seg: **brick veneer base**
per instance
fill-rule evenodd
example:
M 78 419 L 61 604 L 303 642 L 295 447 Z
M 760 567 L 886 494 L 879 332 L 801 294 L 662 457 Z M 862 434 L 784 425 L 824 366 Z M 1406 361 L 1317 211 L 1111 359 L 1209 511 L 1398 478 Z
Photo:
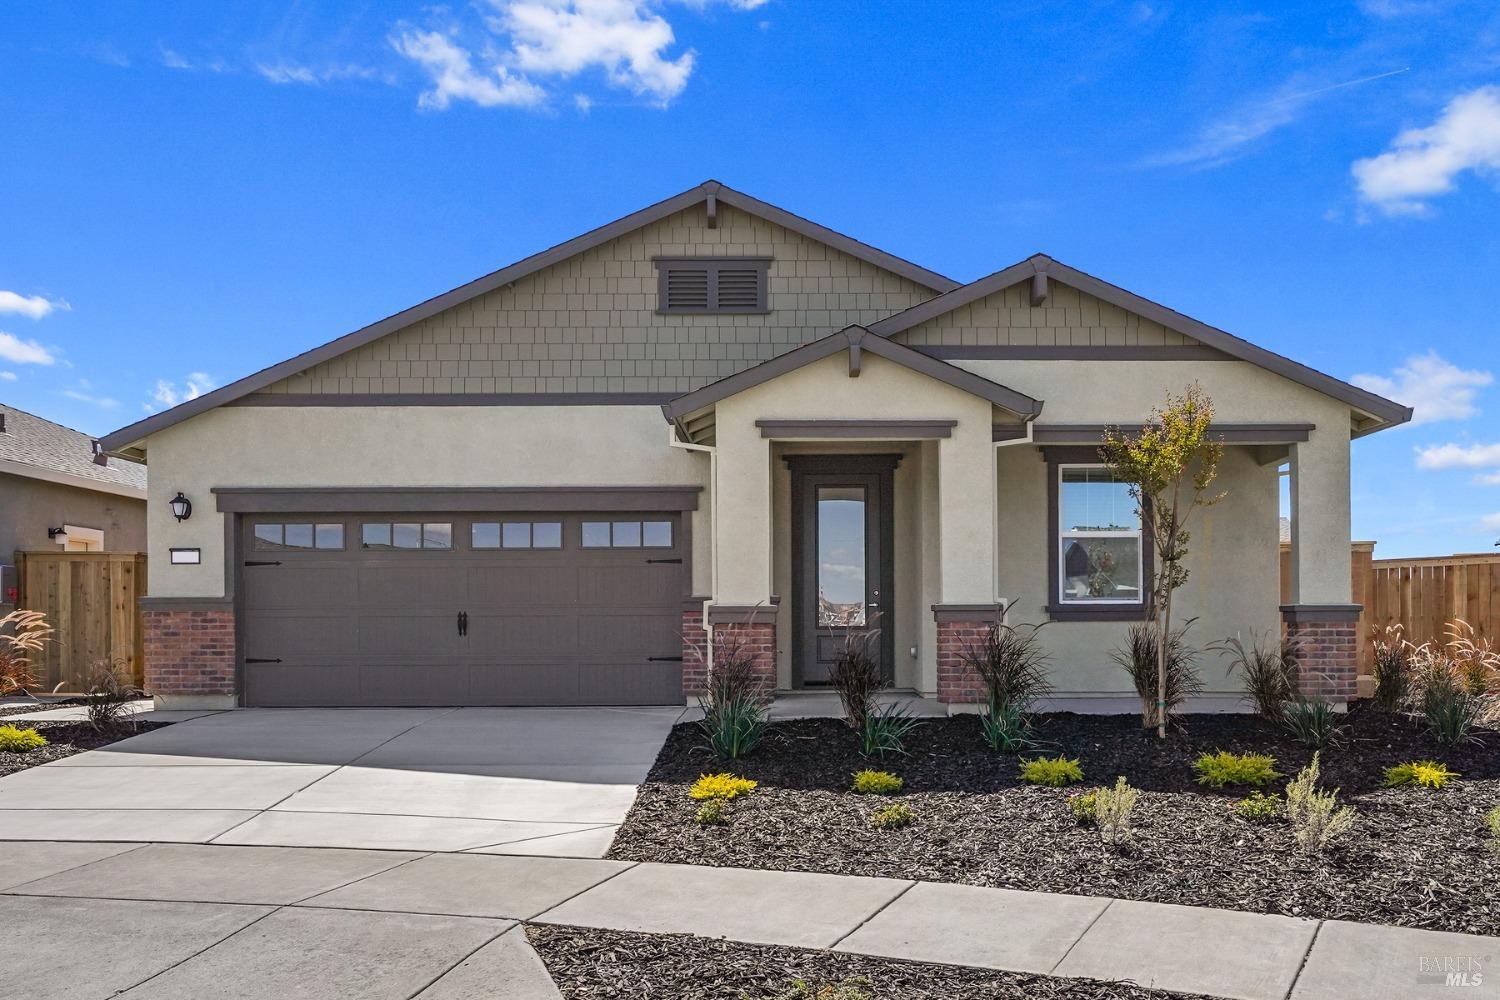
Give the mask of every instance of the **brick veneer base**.
M 1286 625 L 1287 640 L 1297 643 L 1297 664 L 1301 690 L 1305 695 L 1341 702 L 1353 699 L 1357 692 L 1357 622 L 1347 620 L 1323 621 L 1288 618 Z
M 964 654 L 968 647 L 981 643 L 993 625 L 987 621 L 950 621 L 938 620 L 937 625 L 937 699 L 945 704 L 980 704 L 986 700 L 985 688 L 979 676 L 964 662 Z
M 235 614 L 228 608 L 219 610 L 148 610 L 143 612 L 144 630 L 145 685 L 149 693 L 159 696 L 235 696 Z
M 776 621 L 718 623 L 713 626 L 716 650 L 721 650 L 727 642 L 742 641 L 746 651 L 753 659 L 756 671 L 760 675 L 767 698 L 773 696 L 776 686 Z M 708 634 L 704 630 L 701 610 L 683 611 L 683 688 L 685 696 L 692 698 L 706 693 L 708 680 L 707 651 Z

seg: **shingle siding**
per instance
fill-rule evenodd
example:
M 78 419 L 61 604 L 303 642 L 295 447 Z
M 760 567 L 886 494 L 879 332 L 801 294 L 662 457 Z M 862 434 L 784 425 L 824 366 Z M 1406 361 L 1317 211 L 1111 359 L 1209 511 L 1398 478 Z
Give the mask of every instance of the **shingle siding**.
M 930 320 L 896 335 L 893 339 L 909 346 L 1170 346 L 1193 345 L 1198 342 L 1112 304 L 1054 281 L 1042 306 L 1030 306 L 1030 282 L 1015 285 Z
M 687 392 L 851 324 L 868 324 L 934 296 L 933 290 L 746 213 L 722 205 L 717 229 L 709 229 L 701 205 L 626 235 L 266 388 L 274 394 Z M 656 256 L 770 256 L 768 314 L 657 314 Z

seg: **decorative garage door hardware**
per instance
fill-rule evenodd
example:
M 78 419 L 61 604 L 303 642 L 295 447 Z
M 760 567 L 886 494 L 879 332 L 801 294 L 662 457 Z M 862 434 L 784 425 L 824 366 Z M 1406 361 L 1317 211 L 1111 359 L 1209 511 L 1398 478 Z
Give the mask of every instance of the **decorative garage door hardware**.
M 279 561 L 250 560 L 244 562 L 244 565 L 248 567 L 261 566 L 279 566 L 283 564 Z

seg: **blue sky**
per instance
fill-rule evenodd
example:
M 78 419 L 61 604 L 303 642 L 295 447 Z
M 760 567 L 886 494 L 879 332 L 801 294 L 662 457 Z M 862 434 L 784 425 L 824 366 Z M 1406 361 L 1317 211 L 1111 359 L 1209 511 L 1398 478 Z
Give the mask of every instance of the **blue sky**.
M 1272 4 L 1119 2 L 863 3 L 811 0 L 480 0 L 450 4 L 293 2 L 182 4 L 13 0 L 0 8 L 0 398 L 96 434 L 258 369 L 712 176 L 958 279 L 973 279 L 1039 250 L 1337 376 L 1359 380 L 1416 406 L 1419 423 L 1355 445 L 1354 530 L 1387 556 L 1490 549 L 1500 531 L 1500 389 L 1493 380 L 1500 332 L 1500 10 L 1495 4 L 1418 0 Z

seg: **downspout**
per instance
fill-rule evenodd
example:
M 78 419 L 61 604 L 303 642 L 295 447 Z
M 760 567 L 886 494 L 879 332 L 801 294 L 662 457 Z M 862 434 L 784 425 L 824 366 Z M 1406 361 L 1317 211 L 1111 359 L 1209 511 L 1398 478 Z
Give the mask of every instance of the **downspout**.
M 674 421 L 669 426 L 668 443 L 670 447 L 692 452 L 708 453 L 710 463 L 710 515 L 711 521 L 709 537 L 710 581 L 710 593 L 702 608 L 702 628 L 706 635 L 705 646 L 706 654 L 705 663 L 707 670 L 712 671 L 714 653 L 709 620 L 710 610 L 719 591 L 717 548 L 717 530 L 719 522 L 718 507 L 719 486 L 717 479 L 717 446 L 698 444 L 680 439 L 678 433 L 680 425 Z M 687 557 L 692 560 L 692 552 Z
M 998 466 L 992 475 L 993 507 L 997 523 L 994 538 L 993 564 L 996 568 L 992 579 L 994 602 L 999 609 L 1002 623 L 1008 611 L 1008 602 L 999 593 L 999 574 L 1001 543 L 1000 533 L 998 529 L 998 517 L 1000 509 Z M 1037 414 L 1033 413 L 1024 420 L 1025 432 L 1023 437 L 992 442 L 996 452 L 1003 447 L 1019 445 L 1030 445 L 1034 443 L 1034 422 Z

